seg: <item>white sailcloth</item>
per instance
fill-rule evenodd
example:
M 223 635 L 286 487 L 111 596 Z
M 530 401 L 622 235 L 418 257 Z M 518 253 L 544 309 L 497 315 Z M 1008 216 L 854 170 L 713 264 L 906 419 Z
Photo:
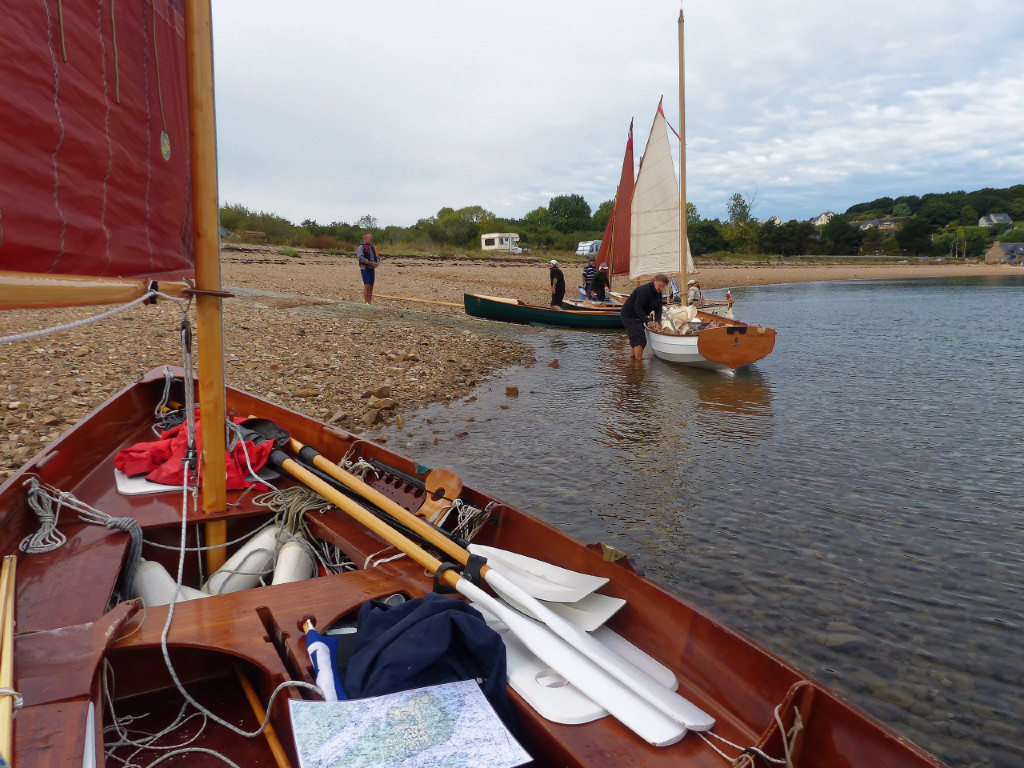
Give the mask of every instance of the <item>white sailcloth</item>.
M 643 156 L 632 199 L 631 216 L 630 280 L 648 278 L 660 272 L 683 275 L 695 271 L 688 241 L 686 272 L 681 269 L 679 254 L 680 228 L 679 214 L 680 195 L 669 143 L 666 119 L 659 107 Z

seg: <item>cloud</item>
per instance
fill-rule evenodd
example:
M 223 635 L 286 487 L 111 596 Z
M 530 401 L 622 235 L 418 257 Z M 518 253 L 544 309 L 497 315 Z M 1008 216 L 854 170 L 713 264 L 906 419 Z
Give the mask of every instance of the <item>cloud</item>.
M 636 117 L 636 154 L 641 151 L 660 96 L 672 124 L 679 123 L 675 11 L 654 0 L 625 3 L 470 3 L 453 0 L 375 4 L 317 0 L 288 4 L 223 0 L 214 7 L 220 199 L 278 213 L 293 220 L 352 221 L 369 212 L 382 223 L 408 225 L 445 207 L 480 205 L 504 217 L 520 217 L 558 194 L 582 194 L 594 208 L 614 195 L 629 120 Z M 722 216 L 732 192 L 757 193 L 757 215 L 800 219 L 883 196 L 1018 184 L 1023 169 L 1020 122 L 1024 92 L 1017 43 L 1024 32 L 1024 7 L 1009 0 L 993 0 L 985 14 L 953 0 L 909 0 L 896 6 L 876 0 L 840 7 L 785 0 L 774 3 L 739 0 L 730 3 L 688 4 L 686 11 L 687 196 L 706 217 Z

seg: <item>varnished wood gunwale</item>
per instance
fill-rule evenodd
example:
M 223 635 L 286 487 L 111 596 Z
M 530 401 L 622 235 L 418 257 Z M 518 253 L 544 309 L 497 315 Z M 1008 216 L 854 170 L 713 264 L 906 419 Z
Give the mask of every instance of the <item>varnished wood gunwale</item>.
M 609 625 L 677 673 L 681 693 L 718 718 L 717 733 L 740 744 L 761 744 L 775 757 L 783 752 L 773 712 L 778 705 L 787 724 L 798 706 L 806 723 L 795 764 L 801 768 L 857 766 L 940 766 L 933 759 L 799 671 L 683 599 L 642 577 L 627 561 L 606 562 L 597 547 L 587 547 L 552 526 L 474 488 L 464 486 L 462 498 L 481 507 L 495 501 L 494 515 L 475 540 L 612 579 L 602 591 L 628 600 Z M 58 554 L 20 556 L 15 681 L 31 694 L 15 726 L 15 755 L 21 765 L 80 766 L 80 734 L 88 701 L 100 696 L 97 676 L 85 674 L 61 688 L 27 651 L 62 634 L 69 641 L 65 658 L 109 659 L 118 679 L 118 710 L 139 711 L 176 700 L 164 670 L 158 642 L 168 608 L 152 607 L 122 628 L 108 652 L 94 634 L 104 618 L 100 601 L 82 601 L 82 589 L 107 594 L 120 566 L 126 534 L 61 519 L 76 544 L 90 542 L 80 568 Z M 416 598 L 431 588 L 430 576 L 405 557 L 376 568 L 178 604 L 170 634 L 171 652 L 190 688 L 216 691 L 212 699 L 229 711 L 253 719 L 241 687 L 231 674 L 231 661 L 240 662 L 264 703 L 277 683 L 294 676 L 312 682 L 300 620 L 314 614 L 322 627 L 356 610 L 363 601 L 398 591 Z M 44 479 L 115 515 L 135 516 L 150 538 L 174 543 L 180 520 L 180 494 L 127 498 L 113 492 L 110 474 L 116 450 L 148 436 L 148 424 L 164 382 L 154 374 L 116 396 L 49 447 L 43 457 L 29 463 Z M 520 709 L 520 736 L 542 765 L 627 765 L 720 767 L 722 759 L 694 735 L 664 750 L 648 746 L 608 717 L 583 726 L 563 726 L 544 720 L 512 694 Z M 384 447 L 248 395 L 228 390 L 229 413 L 270 418 L 335 462 L 352 448 L 412 476 L 423 477 L 423 468 Z M 339 543 L 359 565 L 385 545 L 337 510 L 306 515 L 317 536 Z M 35 524 L 22 506 L 24 475 L 16 475 L 0 489 L 0 539 L 9 553 Z M 261 738 L 242 745 L 229 732 L 213 730 L 208 741 L 255 761 L 272 759 Z M 220 515 L 230 527 L 242 530 L 266 519 L 267 513 L 247 502 Z M 415 486 L 374 479 L 412 510 L 423 500 Z M 290 729 L 284 696 L 271 707 L 274 725 L 289 751 Z M 33 611 L 40 602 L 48 602 L 49 626 Z M 69 590 L 62 571 L 88 587 Z M 77 632 L 66 621 L 77 612 Z M 190 522 L 210 519 L 190 512 Z

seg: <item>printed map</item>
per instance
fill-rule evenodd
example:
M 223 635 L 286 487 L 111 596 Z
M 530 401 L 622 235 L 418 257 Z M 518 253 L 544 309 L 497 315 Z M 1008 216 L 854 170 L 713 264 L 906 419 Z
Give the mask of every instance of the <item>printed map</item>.
M 531 759 L 501 722 L 474 681 L 462 681 L 365 699 L 335 702 L 289 701 L 300 767 L 307 768 L 515 768 Z

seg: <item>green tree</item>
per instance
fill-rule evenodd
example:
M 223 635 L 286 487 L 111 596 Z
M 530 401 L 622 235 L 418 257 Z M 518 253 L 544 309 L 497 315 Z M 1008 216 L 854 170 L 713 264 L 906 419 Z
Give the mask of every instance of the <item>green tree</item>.
M 893 217 L 908 217 L 912 215 L 912 211 L 907 203 L 902 202 L 895 205 L 892 210 Z
M 814 225 L 810 221 L 799 222 L 794 220 L 778 225 L 772 219 L 760 224 L 759 235 L 759 248 L 763 253 L 787 257 L 800 255 L 808 252 L 816 234 Z
M 687 214 L 687 226 L 689 227 L 697 223 L 701 220 L 696 206 L 691 202 L 686 202 Z
M 549 201 L 548 210 L 551 225 L 564 234 L 579 230 L 586 230 L 590 228 L 591 222 L 591 209 L 582 196 L 577 194 L 555 196 Z
M 377 219 L 371 215 L 368 214 L 361 217 L 357 222 L 357 227 L 364 230 L 372 230 L 377 229 L 378 226 Z
M 735 252 L 742 253 L 752 253 L 756 251 L 758 246 L 759 224 L 751 217 L 754 205 L 752 197 L 745 197 L 740 193 L 734 193 L 727 204 L 728 222 L 723 228 L 723 233 L 730 249 Z
M 826 225 L 821 227 L 821 246 L 825 253 L 837 256 L 848 256 L 860 250 L 860 242 L 862 238 L 860 231 L 856 226 L 852 226 L 849 219 L 845 216 L 840 215 L 831 217 Z
M 610 200 L 601 204 L 593 214 L 591 224 L 593 229 L 598 230 L 603 232 L 606 227 L 614 205 L 614 200 Z
M 722 235 L 720 225 L 713 221 L 696 221 L 688 225 L 688 237 L 692 251 L 696 256 L 725 250 L 727 245 L 725 239 Z
M 931 249 L 931 236 L 933 229 L 925 222 L 915 217 L 910 217 L 895 234 L 896 240 L 903 252 L 911 257 L 929 253 Z
M 960 209 L 959 218 L 960 222 L 964 225 L 971 226 L 976 226 L 980 218 L 975 208 L 969 204 L 964 206 Z
M 1010 201 L 1007 207 L 1009 215 L 1016 221 L 1024 220 L 1024 197 L 1016 197 Z

